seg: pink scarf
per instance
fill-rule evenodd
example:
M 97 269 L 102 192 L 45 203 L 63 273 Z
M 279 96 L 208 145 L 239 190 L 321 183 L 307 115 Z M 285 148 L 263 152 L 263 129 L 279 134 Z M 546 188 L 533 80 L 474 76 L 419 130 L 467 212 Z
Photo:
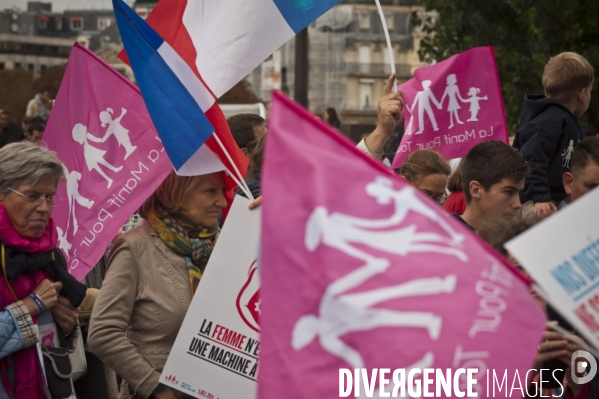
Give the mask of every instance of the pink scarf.
M 54 249 L 57 243 L 57 233 L 52 219 L 50 219 L 43 234 L 40 238 L 30 240 L 22 237 L 20 235 L 14 228 L 5 207 L 0 204 L 0 242 L 3 242 L 5 245 L 10 246 L 23 252 L 29 252 L 33 253 L 46 252 Z
M 33 346 L 19 351 L 13 354 L 15 382 L 14 386 L 9 376 L 9 357 L 0 360 L 0 369 L 3 386 L 7 394 L 18 399 L 26 399 L 43 398 L 43 387 L 42 374 L 38 364 L 37 348 Z M 24 252 L 36 253 L 49 251 L 55 248 L 57 240 L 57 235 L 51 218 L 41 238 L 30 240 L 22 237 L 14 228 L 5 207 L 0 204 L 0 241 L 6 245 Z M 10 283 L 17 297 L 22 300 L 39 285 L 42 280 L 49 277 L 45 271 L 38 271 L 32 274 L 22 275 Z M 6 284 L 4 277 L 0 277 L 2 282 L 0 290 L 0 309 L 4 309 L 15 301 Z M 32 321 L 36 324 L 39 317 L 35 316 Z

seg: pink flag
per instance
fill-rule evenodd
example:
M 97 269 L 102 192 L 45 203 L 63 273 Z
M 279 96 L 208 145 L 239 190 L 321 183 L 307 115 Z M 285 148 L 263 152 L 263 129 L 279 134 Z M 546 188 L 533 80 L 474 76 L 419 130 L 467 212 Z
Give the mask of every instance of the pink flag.
M 477 47 L 433 65 L 417 69 L 414 78 L 399 86 L 403 93 L 404 102 L 403 115 L 405 122 L 404 135 L 392 164 L 393 168 L 398 168 L 409 154 L 417 150 L 428 149 L 438 151 L 446 160 L 465 156 L 470 149 L 481 142 L 489 140 L 499 140 L 508 143 L 508 134 L 501 90 L 493 47 Z
M 64 77 L 44 135 L 44 140 L 49 148 L 55 151 L 64 165 L 66 182 L 59 184 L 57 195 L 63 199 L 57 202 L 52 215 L 58 232 L 59 246 L 67 259 L 70 272 L 79 279 L 83 278 L 100 258 L 121 227 L 160 184 L 171 171 L 172 167 L 156 132 L 138 88 L 82 45 L 76 43 L 71 52 Z
M 511 377 L 517 369 L 522 377 L 532 365 L 544 327 L 544 312 L 528 291 L 527 285 L 521 277 L 461 223 L 444 214 L 442 208 L 401 179 L 391 174 L 379 163 L 357 151 L 353 144 L 280 94 L 274 93 L 264 165 L 261 253 L 261 359 L 258 394 L 260 399 L 297 398 L 334 398 L 339 394 L 339 369 L 371 368 L 478 368 L 476 391 L 484 398 L 486 370 L 508 371 Z

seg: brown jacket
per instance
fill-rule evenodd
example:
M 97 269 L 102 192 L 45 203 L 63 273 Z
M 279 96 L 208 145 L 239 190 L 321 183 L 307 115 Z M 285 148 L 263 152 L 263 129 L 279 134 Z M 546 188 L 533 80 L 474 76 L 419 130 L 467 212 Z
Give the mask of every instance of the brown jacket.
M 146 220 L 127 233 L 116 243 L 109 261 L 109 268 L 92 313 L 88 339 L 89 348 L 129 384 L 137 393 L 138 397 L 148 398 L 157 385 L 160 375 L 192 299 L 186 263 L 183 257 L 177 255 L 163 243 Z M 118 398 L 129 398 L 128 388 L 125 383 Z

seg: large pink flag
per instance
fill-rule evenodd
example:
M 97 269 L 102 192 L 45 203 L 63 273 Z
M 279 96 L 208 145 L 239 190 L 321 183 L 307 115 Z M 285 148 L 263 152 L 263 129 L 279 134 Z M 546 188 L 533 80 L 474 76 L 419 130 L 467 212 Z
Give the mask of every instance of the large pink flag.
M 69 271 L 79 279 L 83 278 L 100 258 L 121 227 L 173 169 L 155 130 L 138 88 L 78 42 L 72 49 L 64 76 L 44 136 L 44 141 L 50 149 L 54 150 L 64 165 L 66 181 L 60 184 L 57 194 L 63 200 L 57 202 L 52 215 L 57 229 L 60 247 L 68 261 Z
M 481 142 L 489 140 L 499 140 L 508 143 L 508 133 L 501 90 L 493 47 L 477 47 L 433 65 L 417 69 L 414 74 L 414 78 L 399 86 L 402 91 L 405 104 L 402 112 L 405 122 L 403 137 L 393 162 L 393 168 L 398 168 L 409 154 L 417 150 L 428 149 L 438 151 L 446 160 L 465 156 L 470 149 Z
M 438 205 L 406 182 L 389 173 L 381 164 L 357 151 L 351 143 L 282 95 L 275 92 L 272 104 L 264 166 L 261 253 L 261 359 L 258 394 L 260 399 L 299 398 L 333 398 L 339 395 L 339 369 L 374 368 L 478 368 L 476 390 L 485 398 L 487 369 L 523 375 L 532 367 L 545 322 L 544 311 L 530 294 L 523 278 L 461 223 L 446 215 Z

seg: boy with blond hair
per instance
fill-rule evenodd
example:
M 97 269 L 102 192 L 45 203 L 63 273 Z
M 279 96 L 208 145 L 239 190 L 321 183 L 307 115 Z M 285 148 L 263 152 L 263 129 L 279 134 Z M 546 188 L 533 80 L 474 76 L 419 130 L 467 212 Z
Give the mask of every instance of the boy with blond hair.
M 562 177 L 570 169 L 570 161 L 577 144 L 584 136 L 578 119 L 588 110 L 594 78 L 594 69 L 586 59 L 577 53 L 565 52 L 550 59 L 545 67 L 542 79 L 544 95 L 526 95 L 521 115 L 520 128 L 517 132 L 513 146 L 519 149 L 530 164 L 531 174 L 526 180 L 524 189 L 521 194 L 522 208 L 529 208 L 528 213 L 533 213 L 537 220 L 547 217 L 557 211 L 557 205 L 566 197 Z

